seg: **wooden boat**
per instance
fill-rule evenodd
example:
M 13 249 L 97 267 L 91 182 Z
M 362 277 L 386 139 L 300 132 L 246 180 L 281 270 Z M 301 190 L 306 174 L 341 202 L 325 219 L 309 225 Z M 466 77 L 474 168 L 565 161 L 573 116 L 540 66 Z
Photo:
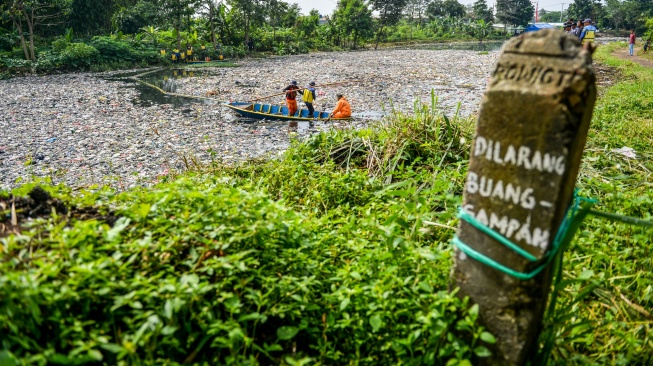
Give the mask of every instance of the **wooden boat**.
M 284 106 L 265 104 L 241 102 L 229 102 L 224 105 L 244 117 L 256 119 L 269 119 L 295 121 L 301 121 L 324 120 L 328 119 L 330 114 L 329 112 L 323 112 L 315 111 L 313 116 L 309 116 L 308 110 L 304 108 L 300 109 L 292 116 L 288 116 L 288 108 Z M 350 120 L 351 116 L 347 118 L 333 118 L 330 120 Z

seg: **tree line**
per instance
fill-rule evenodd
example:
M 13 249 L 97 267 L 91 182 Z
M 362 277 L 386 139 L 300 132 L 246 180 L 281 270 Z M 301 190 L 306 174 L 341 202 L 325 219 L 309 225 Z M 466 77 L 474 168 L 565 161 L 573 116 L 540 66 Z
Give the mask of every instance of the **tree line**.
M 435 39 L 470 38 L 483 40 L 493 34 L 492 23 L 503 23 L 509 25 L 525 25 L 533 20 L 535 10 L 530 0 L 496 0 L 496 9 L 490 8 L 485 0 L 478 0 L 467 7 L 456 0 L 339 0 L 333 14 L 319 14 L 315 9 L 303 16 L 298 5 L 278 0 L 3 0 L 0 6 L 0 51 L 19 53 L 26 60 L 36 61 L 54 39 L 68 36 L 70 41 L 108 35 L 136 42 L 147 42 L 153 47 L 170 47 L 183 48 L 185 44 L 209 44 L 213 50 L 219 45 L 229 47 L 230 52 L 241 53 L 254 49 L 282 54 L 302 53 L 312 49 L 358 48 L 362 42 L 372 42 L 376 47 L 380 42 L 416 39 Z M 651 2 L 639 0 L 574 0 L 565 15 L 580 18 L 590 17 L 601 27 L 640 29 L 653 14 Z M 542 10 L 543 19 L 550 13 Z

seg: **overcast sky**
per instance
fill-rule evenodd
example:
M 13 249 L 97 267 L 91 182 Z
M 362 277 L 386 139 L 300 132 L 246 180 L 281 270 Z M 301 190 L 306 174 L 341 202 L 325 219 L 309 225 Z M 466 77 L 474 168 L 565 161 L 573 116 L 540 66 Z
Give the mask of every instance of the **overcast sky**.
M 321 14 L 326 15 L 332 14 L 337 5 L 337 0 L 285 0 L 289 3 L 297 3 L 301 8 L 303 13 L 306 14 L 312 9 L 317 9 Z M 548 11 L 559 11 L 561 8 L 563 0 L 539 0 L 539 9 L 543 8 Z M 466 5 L 472 3 L 476 0 L 457 0 L 461 3 Z M 566 9 L 573 0 L 566 0 L 564 4 L 564 9 Z M 490 7 L 496 0 L 486 0 L 486 1 Z

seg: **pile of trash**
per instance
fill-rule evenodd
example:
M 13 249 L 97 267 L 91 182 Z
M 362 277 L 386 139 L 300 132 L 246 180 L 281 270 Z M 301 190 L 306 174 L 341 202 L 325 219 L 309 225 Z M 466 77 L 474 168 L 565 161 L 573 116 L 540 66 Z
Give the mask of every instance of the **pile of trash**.
M 87 187 L 95 184 L 109 185 L 118 190 L 153 184 L 172 172 L 213 161 L 232 162 L 253 158 L 276 156 L 287 148 L 292 139 L 334 127 L 332 123 L 317 122 L 314 126 L 300 125 L 298 130 L 290 131 L 287 122 L 254 122 L 241 120 L 219 103 L 208 104 L 204 101 L 190 99 L 182 106 L 165 103 L 143 104 L 135 83 L 106 78 L 107 74 L 77 73 L 62 75 L 21 77 L 0 81 L 0 176 L 0 189 L 8 189 L 35 178 L 49 178 L 53 184 L 65 183 L 72 187 Z M 412 50 L 386 50 L 316 54 L 243 60 L 237 68 L 217 68 L 193 78 L 175 80 L 176 93 L 201 96 L 213 90 L 215 99 L 245 101 L 279 92 L 292 80 L 297 80 L 301 86 L 313 81 L 317 83 L 318 98 L 315 104 L 317 110 L 330 110 L 335 104 L 335 92 L 343 93 L 351 103 L 355 119 L 352 128 L 364 127 L 369 118 L 377 117 L 393 108 L 411 112 L 416 98 L 430 104 L 430 91 L 435 90 L 443 113 L 453 114 L 460 102 L 460 114 L 475 114 L 498 52 Z M 260 102 L 284 103 L 283 94 Z M 320 87 L 335 82 L 347 83 Z

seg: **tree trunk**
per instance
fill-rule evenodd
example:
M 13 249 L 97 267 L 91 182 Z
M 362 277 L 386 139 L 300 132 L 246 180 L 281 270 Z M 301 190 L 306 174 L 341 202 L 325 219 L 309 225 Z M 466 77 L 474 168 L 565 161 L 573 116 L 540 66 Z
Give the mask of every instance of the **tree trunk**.
M 381 35 L 385 25 L 385 21 L 386 13 L 385 11 L 382 16 L 383 22 L 382 22 L 378 33 L 377 33 L 375 45 L 374 49 L 377 50 Z
M 24 53 L 25 60 L 29 60 L 29 55 L 27 46 L 25 38 L 23 32 L 22 23 L 20 19 L 16 19 L 13 13 L 10 13 L 10 16 L 19 34 L 22 48 Z
M 34 17 L 34 11 L 32 8 L 31 14 L 32 12 L 31 17 L 24 10 L 24 13 L 28 27 L 29 37 L 29 42 L 30 58 L 32 61 L 36 61 L 34 46 L 34 23 L 33 25 Z
M 375 45 L 374 49 L 377 50 L 379 42 L 380 42 L 380 37 L 384 28 L 384 26 L 382 23 L 380 30 L 379 28 L 379 32 L 377 33 Z
M 216 49 L 217 44 L 216 42 L 216 38 L 214 22 L 214 9 L 212 4 L 210 5 L 209 6 L 209 19 L 211 31 L 211 36 L 213 47 L 213 49 Z
M 179 14 L 177 18 L 177 22 L 174 27 L 177 33 L 177 49 L 181 51 L 181 36 L 180 32 L 181 24 L 181 14 Z
M 245 25 L 244 23 L 245 29 L 244 28 L 245 37 L 244 41 L 246 45 L 249 41 L 249 14 L 246 14 L 244 19 L 245 21 Z

